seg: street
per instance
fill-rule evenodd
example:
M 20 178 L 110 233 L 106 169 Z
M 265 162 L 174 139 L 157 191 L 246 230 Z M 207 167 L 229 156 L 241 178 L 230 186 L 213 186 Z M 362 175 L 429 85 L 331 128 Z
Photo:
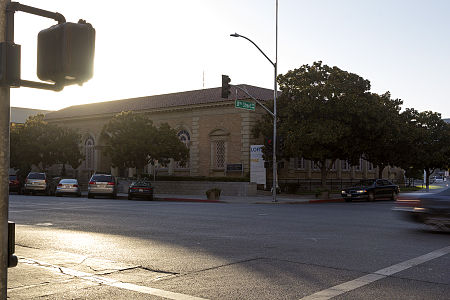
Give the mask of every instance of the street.
M 31 282 L 39 282 L 36 278 L 21 278 L 23 270 L 41 268 L 49 272 L 53 269 L 67 268 L 65 283 L 75 285 L 68 291 L 55 287 L 55 281 L 40 284 L 41 288 L 47 288 L 46 299 L 120 299 L 126 297 L 134 299 L 189 299 L 189 296 L 207 299 L 303 299 L 329 299 L 325 295 L 335 295 L 334 299 L 448 299 L 450 294 L 450 234 L 432 232 L 418 225 L 401 220 L 392 210 L 393 201 L 309 204 L 254 204 L 189 203 L 36 196 L 10 195 L 9 220 L 16 222 L 16 253 L 19 258 L 19 267 L 9 269 L 8 295 L 10 299 L 36 298 Z M 77 275 L 76 271 L 103 276 L 94 280 L 89 276 Z M 82 264 L 89 259 L 92 264 L 88 267 Z M 71 259 L 78 263 L 68 264 Z M 340 284 L 338 289 L 329 289 Z

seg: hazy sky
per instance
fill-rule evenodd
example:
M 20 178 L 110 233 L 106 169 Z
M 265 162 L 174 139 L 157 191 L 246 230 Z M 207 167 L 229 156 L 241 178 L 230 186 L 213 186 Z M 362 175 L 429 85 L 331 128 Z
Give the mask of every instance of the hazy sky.
M 273 89 L 273 68 L 254 46 L 244 39 L 229 37 L 231 33 L 237 32 L 250 38 L 273 60 L 275 59 L 275 0 L 130 0 L 122 1 L 80 0 L 72 1 L 50 0 L 22 0 L 20 3 L 62 13 L 70 23 L 82 18 L 91 23 L 96 30 L 96 45 L 94 77 L 84 85 L 67 87 L 61 93 L 27 88 L 11 89 L 11 106 L 56 110 L 72 105 L 216 87 L 221 86 L 221 74 L 229 75 L 234 85 L 243 83 Z M 450 98 L 448 89 L 450 84 L 450 0 L 279 0 L 279 30 L 278 53 L 279 74 L 320 59 L 325 64 L 358 74 L 371 82 L 373 92 L 382 93 L 389 90 L 394 98 L 401 98 L 404 102 L 403 108 L 412 107 L 420 111 L 429 110 L 439 112 L 445 117 L 450 117 Z M 15 15 L 15 43 L 22 45 L 22 79 L 36 80 L 36 42 L 38 32 L 56 23 L 52 20 L 18 12 Z

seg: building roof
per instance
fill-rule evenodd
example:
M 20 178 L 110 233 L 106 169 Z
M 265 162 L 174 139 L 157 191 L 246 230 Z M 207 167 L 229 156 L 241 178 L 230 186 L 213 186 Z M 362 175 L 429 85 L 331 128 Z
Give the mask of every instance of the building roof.
M 166 109 L 194 105 L 208 104 L 232 101 L 236 99 L 249 99 L 250 97 L 240 90 L 232 86 L 230 96 L 226 99 L 221 98 L 221 87 L 175 93 L 142 97 L 102 102 L 80 105 L 71 106 L 60 110 L 49 113 L 45 116 L 46 120 L 65 118 L 80 117 L 119 113 L 123 111 L 136 111 L 158 109 Z M 273 90 L 247 85 L 239 85 L 240 88 L 244 89 L 251 95 L 257 99 L 263 101 L 273 99 Z
M 10 122 L 15 123 L 25 123 L 25 121 L 29 118 L 27 117 L 34 116 L 40 114 L 46 114 L 52 111 L 47 110 L 44 110 L 27 108 L 17 107 L 11 107 L 10 110 Z

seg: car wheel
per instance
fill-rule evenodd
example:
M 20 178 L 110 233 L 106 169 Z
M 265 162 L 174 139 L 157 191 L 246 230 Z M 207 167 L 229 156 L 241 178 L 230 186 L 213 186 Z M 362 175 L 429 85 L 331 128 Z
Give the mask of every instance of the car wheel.
M 397 201 L 398 197 L 398 193 L 394 191 L 393 191 L 391 196 L 391 200 L 396 201 Z
M 95 197 L 91 194 L 89 193 L 88 193 L 88 198 L 90 199 Z
M 128 195 L 128 200 L 132 200 L 133 197 L 129 194 Z
M 352 202 L 352 199 L 350 198 L 345 198 L 345 202 Z
M 368 201 L 372 202 L 373 201 L 375 200 L 375 197 L 373 192 L 369 192 L 368 195 Z

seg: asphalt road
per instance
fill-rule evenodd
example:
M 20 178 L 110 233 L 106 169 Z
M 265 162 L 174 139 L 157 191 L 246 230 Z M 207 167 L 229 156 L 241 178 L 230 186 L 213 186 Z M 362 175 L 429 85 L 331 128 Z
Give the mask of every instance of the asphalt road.
M 312 299 L 325 299 L 321 295 L 336 295 L 335 299 L 450 299 L 450 234 L 430 232 L 420 226 L 400 219 L 391 211 L 392 201 L 293 205 L 276 205 L 154 202 L 102 199 L 10 195 L 10 219 L 16 223 L 16 244 L 20 247 L 50 251 L 60 251 L 132 265 L 140 266 L 139 276 L 120 278 L 138 285 L 208 299 L 301 299 L 308 296 Z M 149 275 L 156 273 L 168 276 L 155 280 Z M 88 298 L 99 297 L 92 292 Z M 147 299 L 162 299 L 155 296 Z

